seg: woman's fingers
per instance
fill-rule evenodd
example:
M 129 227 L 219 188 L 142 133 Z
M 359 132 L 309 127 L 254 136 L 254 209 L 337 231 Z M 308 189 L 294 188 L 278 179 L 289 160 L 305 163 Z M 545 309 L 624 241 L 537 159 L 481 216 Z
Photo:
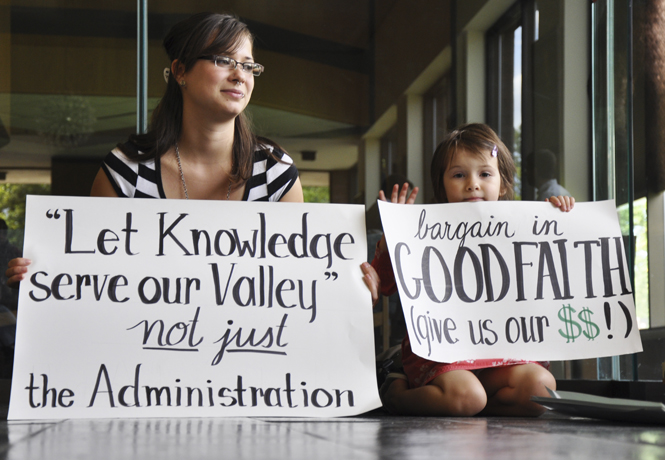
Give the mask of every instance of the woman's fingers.
M 8 261 L 8 268 L 5 273 L 7 280 L 7 285 L 14 288 L 18 287 L 19 283 L 24 279 L 28 271 L 28 267 L 31 262 L 29 259 L 23 258 L 16 258 Z

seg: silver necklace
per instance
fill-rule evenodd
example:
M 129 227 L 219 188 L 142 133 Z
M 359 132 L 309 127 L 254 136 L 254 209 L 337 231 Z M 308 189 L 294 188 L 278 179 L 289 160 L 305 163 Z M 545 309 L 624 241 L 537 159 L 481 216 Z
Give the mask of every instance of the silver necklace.
M 185 199 L 188 199 L 188 193 L 185 179 L 181 163 L 181 159 L 180 157 L 178 144 L 176 142 L 175 146 L 175 150 L 177 161 L 180 176 L 185 196 Z M 230 196 L 231 186 L 231 180 L 229 183 L 226 196 L 226 200 L 229 200 Z

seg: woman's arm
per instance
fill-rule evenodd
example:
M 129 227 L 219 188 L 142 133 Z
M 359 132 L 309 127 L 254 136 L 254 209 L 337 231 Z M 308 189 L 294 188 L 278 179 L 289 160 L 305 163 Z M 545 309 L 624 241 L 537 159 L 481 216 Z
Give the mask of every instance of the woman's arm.
M 28 272 L 28 267 L 31 263 L 31 260 L 24 258 L 16 258 L 8 261 L 8 268 L 5 273 L 7 280 L 7 285 L 13 288 L 17 288 L 22 280 L 24 280 Z M 91 189 L 90 195 L 97 197 L 116 197 L 118 196 L 105 173 L 101 168 L 96 176 Z
M 292 188 L 278 201 L 283 202 L 297 202 L 301 203 L 304 202 L 302 186 L 300 181 L 298 177 L 293 184 Z
M 31 259 L 21 258 L 16 258 L 8 261 L 8 268 L 5 273 L 7 280 L 6 285 L 12 288 L 18 288 L 20 283 L 27 275 L 28 267 L 31 263 Z
M 90 196 L 95 197 L 118 197 L 116 192 L 103 169 L 100 168 L 96 176 L 90 191 Z

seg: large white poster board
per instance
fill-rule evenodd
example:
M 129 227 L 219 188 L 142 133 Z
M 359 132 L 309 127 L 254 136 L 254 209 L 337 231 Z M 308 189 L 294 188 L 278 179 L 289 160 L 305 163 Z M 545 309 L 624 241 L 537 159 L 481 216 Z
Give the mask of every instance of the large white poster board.
M 379 207 L 412 348 L 419 356 L 441 362 L 486 358 L 507 358 L 537 360 L 566 360 L 618 355 L 642 351 L 626 257 L 614 202 L 577 203 L 571 212 L 563 213 L 547 202 L 500 202 L 466 204 L 402 205 L 380 202 Z
M 28 196 L 24 255 L 32 260 L 29 279 L 21 284 L 9 419 L 40 419 L 122 417 L 313 416 L 322 417 L 354 415 L 380 406 L 376 385 L 371 299 L 359 266 L 367 258 L 364 207 L 348 205 L 292 204 Z

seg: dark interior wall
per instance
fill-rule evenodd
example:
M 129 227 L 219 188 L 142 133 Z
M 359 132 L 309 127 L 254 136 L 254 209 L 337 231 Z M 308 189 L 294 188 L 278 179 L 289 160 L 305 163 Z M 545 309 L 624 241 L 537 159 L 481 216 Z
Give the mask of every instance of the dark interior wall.
M 533 46 L 533 96 L 534 150 L 549 149 L 561 160 L 562 146 L 561 128 L 563 119 L 563 79 L 564 65 L 562 53 L 563 31 L 563 5 L 559 2 L 543 2 L 538 4 L 539 12 L 539 35 Z M 559 170 L 554 173 L 557 178 L 562 178 L 563 161 L 559 161 Z M 523 152 L 526 156 L 531 152 Z
M 258 8 L 250 11 L 230 1 L 220 1 L 213 7 L 206 2 L 199 2 L 200 8 L 188 3 L 187 11 L 176 11 L 171 2 L 155 2 L 150 5 L 148 28 L 148 92 L 150 97 L 162 97 L 164 89 L 163 69 L 170 65 L 161 44 L 163 37 L 172 24 L 196 11 L 227 11 L 241 15 L 255 35 L 255 58 L 266 67 L 251 101 L 255 104 L 362 126 L 368 125 L 369 93 L 369 60 L 366 23 L 369 12 L 348 21 L 355 37 L 352 44 L 340 42 L 339 30 L 348 28 L 334 26 L 333 15 L 319 21 L 299 20 L 300 27 L 318 23 L 318 36 L 308 35 L 312 30 L 298 31 L 292 20 L 284 22 L 291 25 L 291 30 L 251 19 L 256 16 L 261 19 L 276 8 L 267 6 L 259 13 Z M 0 75 L 9 72 L 10 92 L 34 94 L 74 94 L 90 96 L 120 96 L 131 97 L 136 94 L 136 25 L 135 4 L 126 10 L 107 10 L 89 5 L 85 8 L 55 8 L 40 5 L 32 7 L 14 6 L 9 10 L 11 18 L 10 65 Z M 286 18 L 287 11 L 273 16 L 272 22 L 279 24 L 279 17 Z M 316 5 L 324 15 L 326 1 Z M 49 78 L 43 78 L 43 68 L 49 68 Z M 365 6 L 353 8 L 359 11 L 369 10 L 364 1 Z M 346 8 L 341 4 L 335 9 L 341 13 Z
M 369 124 L 368 109 L 369 75 L 362 73 L 338 68 L 320 63 L 308 61 L 292 56 L 285 56 L 271 51 L 256 50 L 256 59 L 266 67 L 265 79 L 262 74 L 260 84 L 256 84 L 252 99 L 253 104 L 274 108 L 330 120 L 362 126 Z
M 416 3 L 406 0 L 394 1 L 392 9 L 388 12 L 381 10 L 382 22 L 376 24 L 375 61 L 375 112 L 378 118 L 399 98 L 434 59 L 450 42 L 451 0 L 420 0 Z
M 665 373 L 663 367 L 663 363 L 665 363 L 665 328 L 653 328 L 640 331 L 644 352 L 637 354 L 638 364 L 638 376 L 639 380 L 656 380 L 665 381 Z
M 665 69 L 665 42 L 662 35 L 665 30 L 665 4 L 661 1 L 647 1 L 643 15 L 646 19 L 644 34 L 644 55 L 645 73 L 644 78 L 645 118 L 650 121 L 645 124 L 645 142 L 647 173 L 649 187 L 650 191 L 659 192 L 665 190 L 665 132 L 663 128 L 665 124 L 665 84 L 663 80 L 663 73 Z
M 101 164 L 101 160 L 97 159 L 71 158 L 52 158 L 51 169 L 51 195 L 74 196 L 89 196 L 92 184 Z
M 355 203 L 360 199 L 356 196 L 358 191 L 357 181 L 358 171 L 357 166 L 346 170 L 338 170 L 330 172 L 330 199 L 331 203 Z

